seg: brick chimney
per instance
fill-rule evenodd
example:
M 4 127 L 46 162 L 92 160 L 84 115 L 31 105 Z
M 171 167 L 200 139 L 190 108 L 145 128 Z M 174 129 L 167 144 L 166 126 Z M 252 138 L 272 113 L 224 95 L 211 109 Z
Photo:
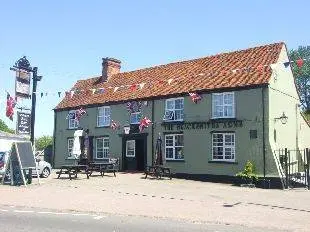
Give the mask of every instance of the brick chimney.
M 103 82 L 107 82 L 105 81 L 109 80 L 112 75 L 120 73 L 121 63 L 121 61 L 113 58 L 105 57 L 107 58 L 102 58 L 102 74 L 101 81 Z

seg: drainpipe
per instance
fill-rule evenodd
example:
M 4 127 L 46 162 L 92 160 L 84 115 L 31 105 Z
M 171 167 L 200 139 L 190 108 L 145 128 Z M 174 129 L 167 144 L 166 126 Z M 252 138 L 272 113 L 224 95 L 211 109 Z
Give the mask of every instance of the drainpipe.
M 152 145 L 151 149 L 152 153 L 152 163 L 151 165 L 155 164 L 154 163 L 154 126 L 155 128 L 154 119 L 154 99 L 152 99 L 152 136 L 151 134 Z
M 264 98 L 265 100 L 264 93 L 265 87 L 262 87 L 262 115 L 263 113 L 262 118 L 262 132 L 263 136 L 262 134 L 263 140 L 263 174 L 265 180 L 266 174 L 266 159 L 265 142 L 265 105 Z

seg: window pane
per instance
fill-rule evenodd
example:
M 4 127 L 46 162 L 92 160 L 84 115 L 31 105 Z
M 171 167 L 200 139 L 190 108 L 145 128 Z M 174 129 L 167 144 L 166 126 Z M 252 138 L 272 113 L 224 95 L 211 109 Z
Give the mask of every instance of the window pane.
M 229 117 L 233 116 L 233 114 L 232 111 L 233 113 L 232 108 L 233 110 L 232 106 L 224 106 L 224 116 L 228 117 L 231 116 Z
M 175 109 L 183 109 L 184 108 L 183 103 L 183 99 L 176 99 L 175 102 Z
M 175 110 L 174 116 L 175 114 L 175 120 L 183 120 L 184 112 L 183 110 Z
M 175 159 L 184 159 L 184 156 L 183 147 L 176 147 L 175 150 Z
M 213 147 L 213 159 L 223 159 L 223 147 Z
M 97 150 L 99 148 L 103 148 L 103 139 L 97 139 Z
M 102 117 L 98 117 L 98 126 L 103 126 L 104 124 L 104 118 Z
M 173 136 L 166 136 L 166 138 L 165 142 L 166 146 L 173 146 Z
M 214 116 L 219 117 L 223 116 L 223 107 L 221 106 L 215 106 L 215 109 Z
M 129 150 L 133 150 L 134 149 L 135 141 L 127 141 L 127 149 Z
M 175 138 L 175 146 L 183 146 L 184 144 L 183 135 L 176 135 Z
M 103 154 L 105 158 L 109 156 L 109 148 L 106 148 L 103 150 Z
M 174 109 L 174 101 L 172 100 L 166 100 L 166 108 L 169 109 Z
M 224 97 L 224 104 L 227 104 L 232 105 L 233 103 L 233 94 L 229 93 L 231 94 L 225 94 Z
M 173 148 L 166 148 L 166 154 L 165 152 L 166 155 L 167 160 L 168 159 L 172 159 L 173 157 Z
M 105 148 L 109 147 L 109 139 L 104 139 L 104 146 Z
M 221 94 L 217 94 L 213 95 L 213 97 L 215 106 L 221 106 L 223 103 L 223 95 Z
M 225 148 L 225 159 L 230 160 L 234 159 L 233 149 L 231 148 Z
M 99 107 L 98 110 L 98 117 L 102 117 L 104 115 L 104 111 L 103 107 Z
M 97 151 L 97 158 L 104 158 L 103 153 L 102 151 Z

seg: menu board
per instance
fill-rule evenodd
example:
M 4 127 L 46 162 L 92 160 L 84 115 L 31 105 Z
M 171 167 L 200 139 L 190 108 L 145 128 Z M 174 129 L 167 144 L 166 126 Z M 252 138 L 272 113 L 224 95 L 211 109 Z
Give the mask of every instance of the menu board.
M 29 135 L 31 130 L 31 115 L 30 113 L 18 112 L 17 113 L 17 134 Z

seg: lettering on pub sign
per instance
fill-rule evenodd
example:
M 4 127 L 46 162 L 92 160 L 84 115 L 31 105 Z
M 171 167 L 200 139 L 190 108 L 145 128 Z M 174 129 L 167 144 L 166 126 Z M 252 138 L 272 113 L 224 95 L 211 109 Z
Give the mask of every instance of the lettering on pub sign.
M 232 121 L 217 121 L 197 122 L 190 122 L 170 123 L 163 123 L 162 126 L 163 126 L 165 130 L 173 131 L 174 130 L 182 131 L 183 130 L 195 130 L 212 129 L 216 129 L 221 128 L 225 129 L 232 128 L 238 128 L 243 127 L 243 121 L 241 120 L 234 120 Z

